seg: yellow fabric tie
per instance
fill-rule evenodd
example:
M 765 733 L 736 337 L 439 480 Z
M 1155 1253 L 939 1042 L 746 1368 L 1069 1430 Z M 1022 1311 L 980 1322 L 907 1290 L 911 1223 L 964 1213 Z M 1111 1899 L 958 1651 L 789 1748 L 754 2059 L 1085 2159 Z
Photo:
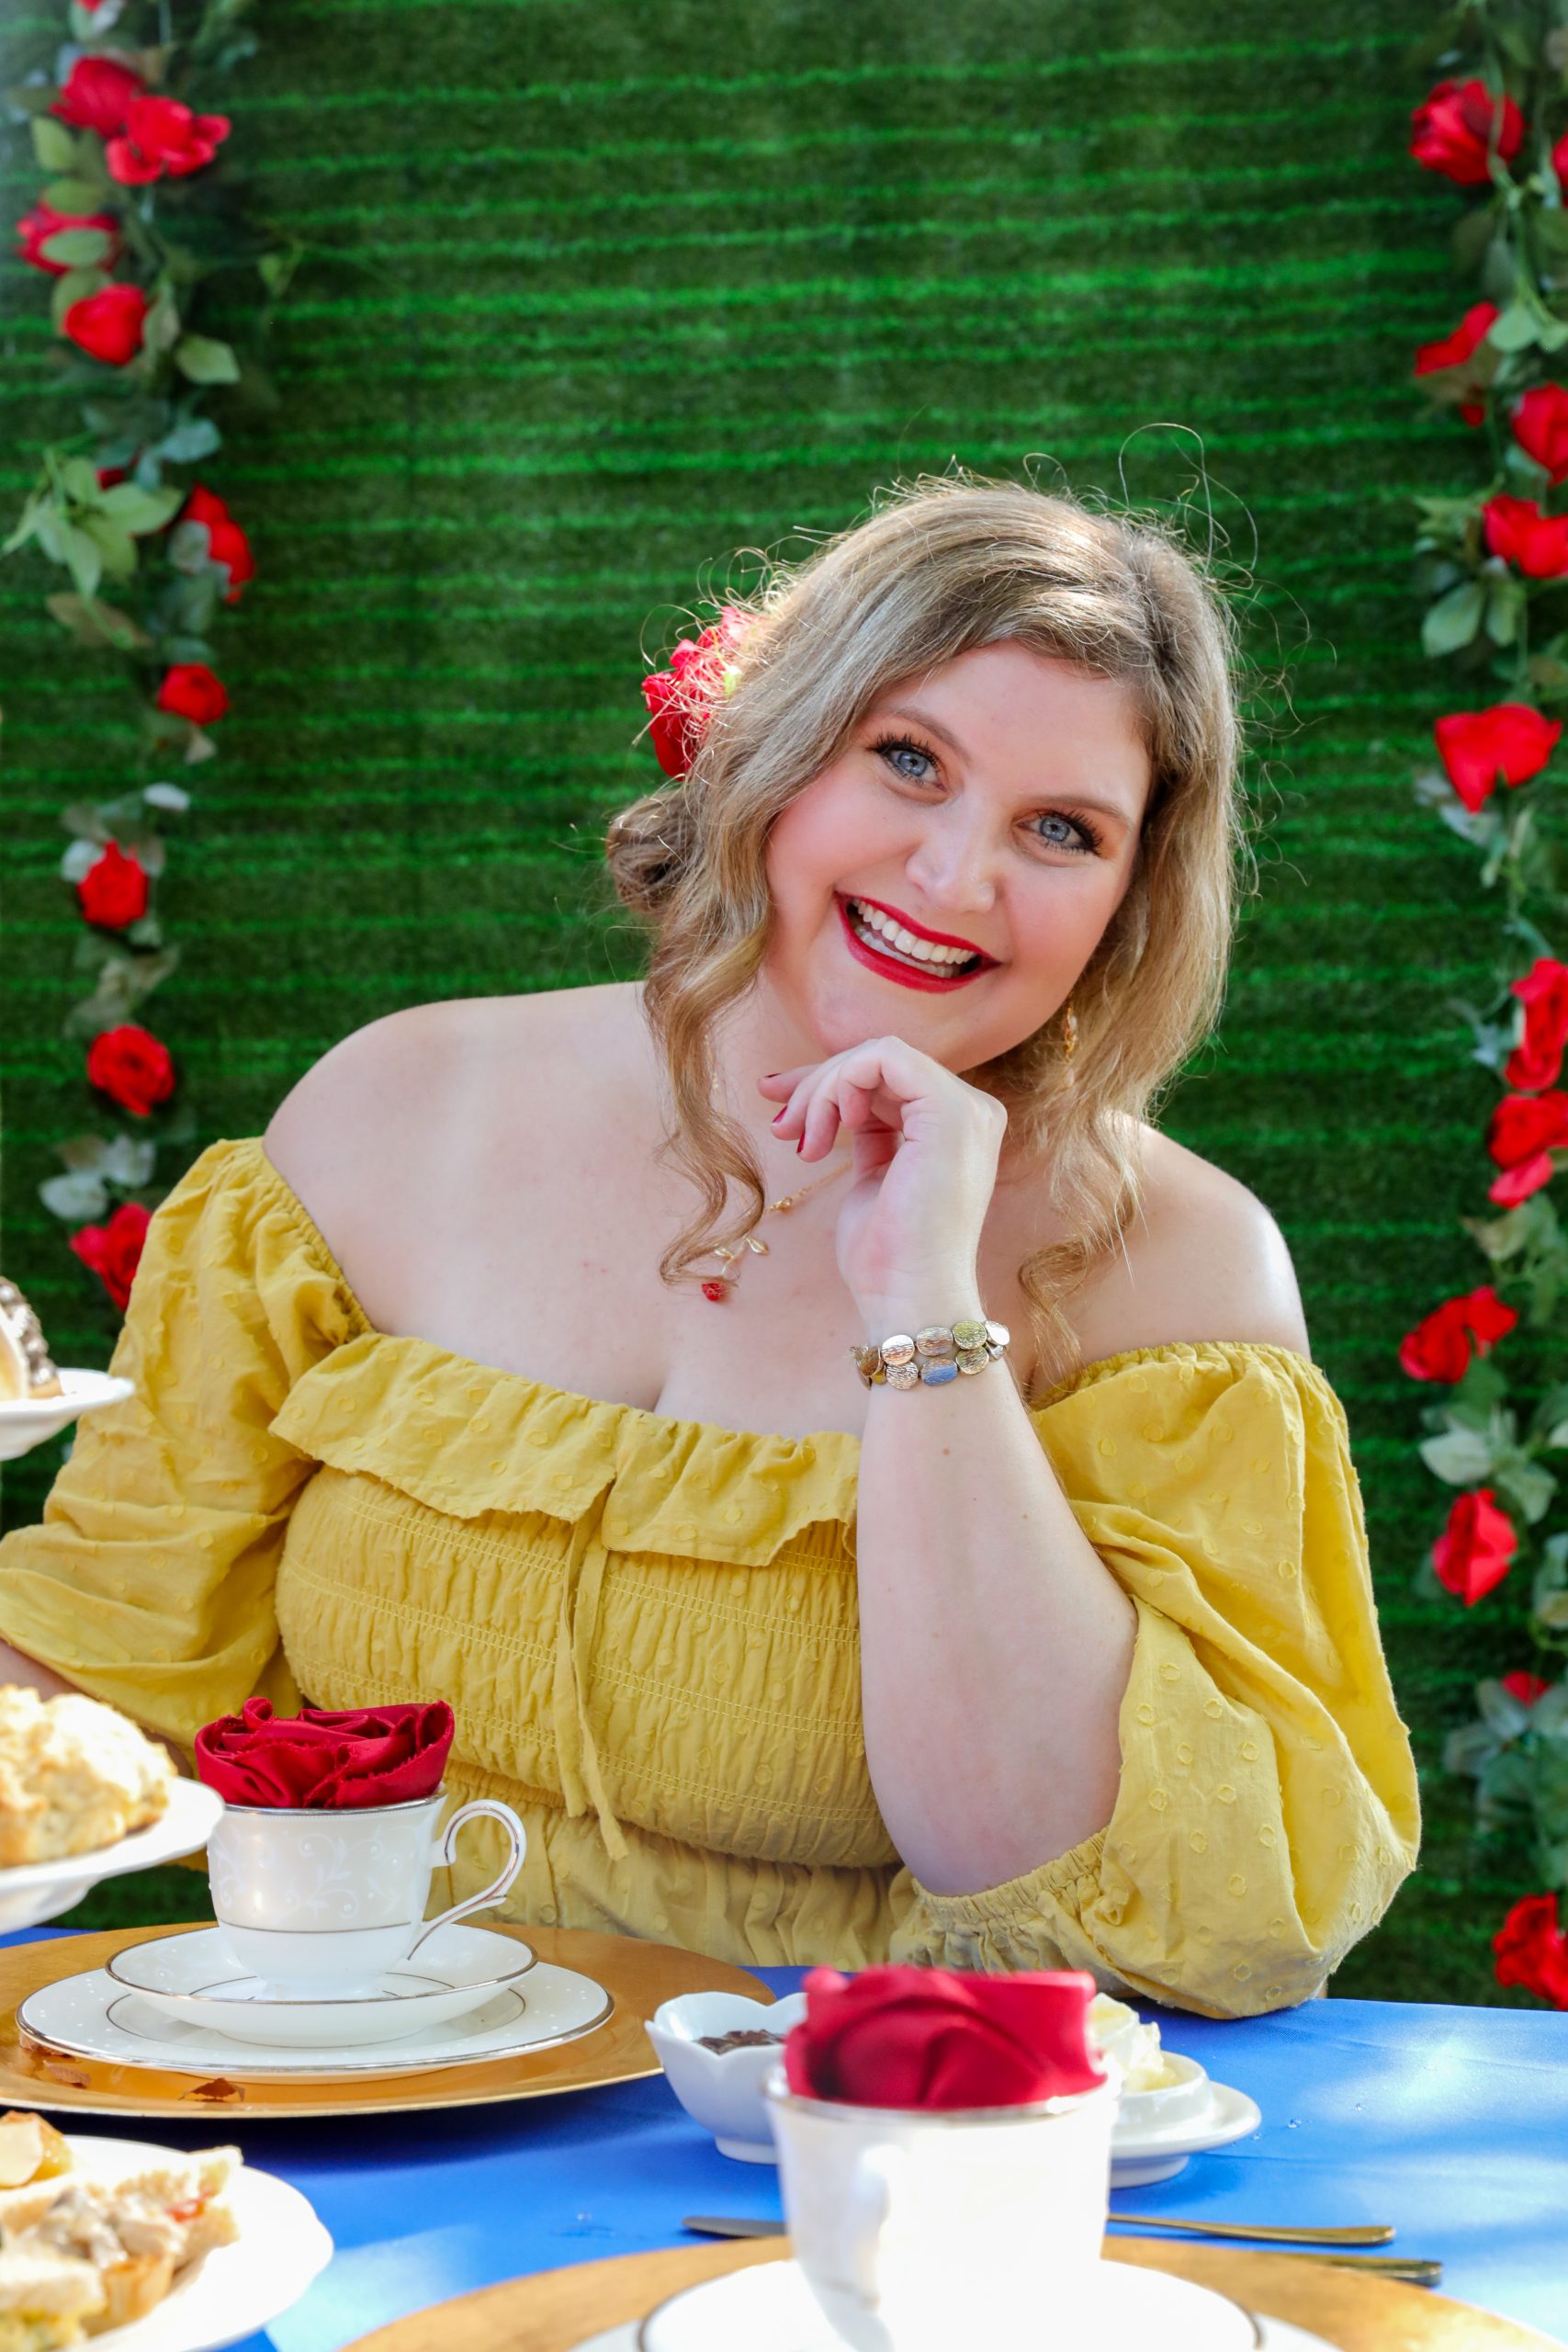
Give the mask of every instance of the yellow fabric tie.
M 553 1712 L 562 1792 L 568 1814 L 576 1817 L 592 1809 L 597 1815 L 607 1852 L 615 1861 L 626 1859 L 628 1849 L 610 1804 L 587 1711 L 586 1693 L 606 1557 L 600 1532 L 605 1496 L 601 1494 L 596 1510 L 591 1507 L 572 1529 L 561 1571 L 552 1684 Z

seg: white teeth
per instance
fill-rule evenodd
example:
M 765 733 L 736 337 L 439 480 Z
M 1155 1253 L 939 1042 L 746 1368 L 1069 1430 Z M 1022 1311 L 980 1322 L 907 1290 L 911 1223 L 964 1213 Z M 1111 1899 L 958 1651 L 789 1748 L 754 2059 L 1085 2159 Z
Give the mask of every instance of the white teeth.
M 854 926 L 868 934 L 886 950 L 890 949 L 909 961 L 940 967 L 971 966 L 978 959 L 974 952 L 941 945 L 917 937 L 890 917 L 859 900 L 852 899 L 847 901 Z

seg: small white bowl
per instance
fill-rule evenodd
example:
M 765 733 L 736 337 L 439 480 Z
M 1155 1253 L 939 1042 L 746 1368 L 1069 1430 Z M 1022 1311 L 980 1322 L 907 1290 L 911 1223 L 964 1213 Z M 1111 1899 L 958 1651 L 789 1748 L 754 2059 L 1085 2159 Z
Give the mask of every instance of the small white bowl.
M 1207 2113 L 1212 2102 L 1213 2087 L 1204 2069 L 1194 2060 L 1166 2050 L 1160 2052 L 1168 2068 L 1178 2076 L 1176 2082 L 1155 2088 L 1121 2094 L 1117 2128 L 1119 2135 L 1128 2139 L 1190 2120 Z
M 80 1415 L 125 1399 L 133 1394 L 133 1384 L 121 1377 L 87 1370 L 62 1367 L 58 1371 L 62 1393 L 53 1397 L 0 1402 L 0 1462 L 14 1460 L 59 1433 Z
M 688 1994 L 661 2004 L 645 2027 L 679 2103 L 698 2124 L 715 2134 L 720 2153 L 741 2161 L 776 2163 L 776 2151 L 762 2092 L 763 2078 L 780 2062 L 780 2046 L 774 2042 L 718 2053 L 701 2047 L 702 2037 L 723 2035 L 733 2030 L 761 2029 L 782 2038 L 806 2016 L 806 1996 L 800 1992 L 767 2005 L 739 1995 L 717 1992 Z

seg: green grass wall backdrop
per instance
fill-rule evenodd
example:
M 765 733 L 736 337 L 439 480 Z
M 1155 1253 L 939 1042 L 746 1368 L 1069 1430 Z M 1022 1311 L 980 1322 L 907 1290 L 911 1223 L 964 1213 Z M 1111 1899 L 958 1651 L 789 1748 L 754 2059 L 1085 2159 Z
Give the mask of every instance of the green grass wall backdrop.
M 313 245 L 272 343 L 283 407 L 201 469 L 252 535 L 260 575 L 220 629 L 219 666 L 235 699 L 162 896 L 186 962 L 148 1011 L 178 1056 L 206 1141 L 257 1130 L 297 1074 L 349 1028 L 420 1000 L 631 975 L 637 944 L 599 891 L 593 842 L 607 811 L 656 777 L 639 731 L 641 657 L 738 548 L 843 525 L 880 481 L 949 461 L 1098 488 L 1168 500 L 1192 483 L 1199 439 L 1219 526 L 1257 582 L 1247 628 L 1272 725 L 1247 777 L 1269 820 L 1262 895 L 1244 924 L 1222 1037 L 1182 1083 L 1167 1125 L 1254 1188 L 1279 1216 L 1296 1258 L 1315 1351 L 1349 1412 L 1394 1678 L 1419 1743 L 1430 1823 L 1423 1873 L 1336 1980 L 1340 1992 L 1494 2000 L 1488 1938 L 1519 1878 L 1506 1858 L 1467 1860 L 1469 1788 L 1442 1775 L 1438 1750 L 1477 1675 L 1527 1662 L 1508 1588 L 1471 1614 L 1415 1600 L 1410 1579 L 1450 1501 L 1415 1456 L 1421 1396 L 1393 1360 L 1404 1328 L 1483 1272 L 1455 1220 L 1484 1207 L 1483 1125 L 1495 1093 L 1443 999 L 1482 986 L 1497 913 L 1479 897 L 1476 857 L 1409 796 L 1442 699 L 1404 588 L 1414 494 L 1468 487 L 1475 461 L 1457 424 L 1427 421 L 1408 383 L 1415 344 L 1448 331 L 1473 296 L 1446 251 L 1456 197 L 1407 161 L 1408 111 L 1433 78 L 1409 56 L 1431 12 L 1331 0 L 1293 17 L 1259 0 L 784 0 L 725 10 L 663 0 L 282 0 L 257 14 L 263 51 L 221 95 L 260 203 Z M 85 1124 L 79 1048 L 59 1037 L 77 921 L 58 875 L 63 800 L 129 781 L 130 704 L 112 664 L 75 662 L 39 601 L 54 578 L 32 560 L 0 569 L 0 669 L 5 676 L 4 1252 L 67 1361 L 104 1362 L 113 1321 L 36 1196 L 51 1142 Z M 5 262 L 0 465 L 7 513 L 20 503 L 37 446 L 74 421 L 48 393 L 45 283 Z M 9 74 L 51 53 L 39 0 L 12 0 Z M 36 1516 L 52 1462 L 39 1454 L 6 1476 L 10 1520 Z M 3 158 L 7 220 L 26 208 L 38 175 L 15 132 Z

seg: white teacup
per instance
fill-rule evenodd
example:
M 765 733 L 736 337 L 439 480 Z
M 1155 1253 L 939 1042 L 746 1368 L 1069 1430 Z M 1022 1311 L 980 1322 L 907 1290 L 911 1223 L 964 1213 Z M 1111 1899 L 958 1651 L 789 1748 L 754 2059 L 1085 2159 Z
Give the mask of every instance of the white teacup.
M 781 2066 L 763 2085 L 780 2159 L 781 2186 L 788 2230 L 801 2271 L 834 2330 L 856 2352 L 951 2352 L 955 2344 L 1038 2340 L 1048 2303 L 1051 2342 L 1076 2346 L 1094 2341 L 1089 2324 L 1108 2204 L 1111 2138 L 1118 2106 L 1113 2085 L 1035 2105 L 968 2111 L 914 2111 L 839 2104 L 791 2093 Z
M 506 1804 L 483 1798 L 463 1805 L 438 1834 L 446 1795 L 439 1792 L 428 1798 L 385 1806 L 337 1810 L 228 1806 L 208 1841 L 209 1882 L 214 1910 L 223 1941 L 238 1965 L 276 1990 L 302 1997 L 352 1996 L 373 1991 L 384 1972 L 407 1960 L 434 1930 L 501 1900 L 518 1874 L 525 1849 L 525 1826 Z M 498 1820 L 507 1836 L 509 1853 L 501 1873 L 479 1893 L 427 1922 L 423 1917 L 436 1860 L 451 1863 L 459 1829 L 481 1816 Z

